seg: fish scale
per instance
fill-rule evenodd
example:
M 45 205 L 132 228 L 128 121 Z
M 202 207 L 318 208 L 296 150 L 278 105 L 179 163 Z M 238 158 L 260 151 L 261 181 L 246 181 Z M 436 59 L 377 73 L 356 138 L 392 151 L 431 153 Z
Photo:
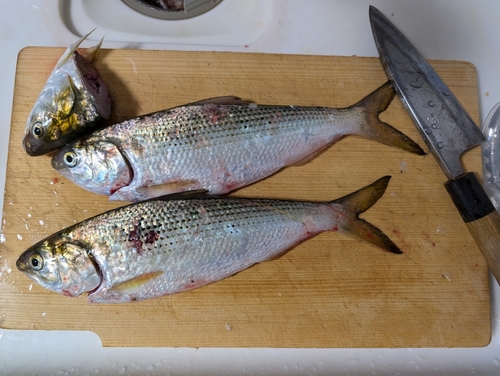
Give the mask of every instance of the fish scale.
M 277 258 L 294 246 L 323 231 L 341 232 L 376 245 L 385 250 L 401 254 L 397 246 L 377 228 L 357 217 L 381 197 L 387 186 L 390 177 L 385 177 L 368 186 L 343 198 L 328 202 L 311 202 L 219 197 L 195 197 L 198 193 L 183 194 L 184 198 L 163 197 L 128 205 L 96 216 L 57 232 L 29 248 L 18 258 L 17 267 L 32 279 L 49 289 L 71 297 L 87 292 L 90 303 L 115 303 L 136 301 L 189 290 L 226 278 L 257 263 Z
M 260 180 L 288 166 L 310 158 L 345 135 L 358 134 L 416 153 L 423 153 L 422 149 L 407 137 L 390 126 L 378 120 L 378 114 L 388 106 L 394 95 L 392 87 L 385 85 L 355 105 L 347 108 L 341 108 L 259 105 L 250 103 L 222 104 L 220 99 L 212 99 L 210 103 L 191 104 L 130 119 L 98 131 L 87 137 L 67 145 L 54 156 L 52 164 L 60 173 L 82 187 L 96 193 L 110 195 L 111 200 L 138 201 L 166 194 L 170 194 L 188 190 L 205 190 L 212 194 L 221 195 Z M 105 158 L 92 158 L 101 148 L 107 152 L 100 152 Z
M 331 114 L 326 109 L 302 109 L 309 120 L 305 121 L 300 116 L 297 120 L 291 113 L 282 116 L 293 120 L 279 122 L 279 127 L 271 120 L 275 111 L 282 111 L 282 107 L 260 106 L 242 111 L 240 106 L 224 106 L 221 112 L 234 114 L 221 118 L 211 125 L 209 119 L 202 116 L 206 111 L 202 106 L 190 107 L 189 112 L 199 126 L 195 128 L 190 125 L 183 116 L 175 116 L 168 113 L 159 120 L 157 126 L 148 126 L 146 122 L 130 122 L 131 137 L 138 139 L 140 144 L 149 145 L 135 153 L 129 149 L 125 154 L 131 162 L 141 159 L 141 164 L 153 183 L 163 179 L 157 171 L 167 171 L 173 180 L 193 181 L 210 179 L 208 175 L 215 168 L 228 175 L 225 180 L 216 181 L 208 187 L 210 192 L 227 193 L 225 185 L 230 184 L 227 180 L 235 181 L 234 189 L 241 185 L 239 181 L 253 182 L 263 175 L 268 175 L 275 171 L 275 165 L 287 162 L 280 162 L 286 155 L 285 150 L 290 149 L 300 150 L 305 148 L 310 149 L 309 143 L 313 143 L 316 136 L 334 138 L 325 128 L 333 129 L 327 125 Z M 308 140 L 303 137 L 304 128 L 314 125 L 314 129 L 307 130 Z M 104 137 L 112 133 L 113 129 L 107 129 L 102 132 Z M 256 159 L 269 162 L 257 165 Z M 251 117 L 247 115 L 250 111 L 258 113 Z M 197 189 L 204 188 L 195 185 L 188 189 Z M 210 152 L 210 148 L 217 148 L 217 153 Z M 321 118 L 323 126 L 317 125 Z M 243 149 L 234 145 L 244 145 Z M 197 143 L 203 146 L 197 149 Z M 171 156 L 167 152 L 172 150 Z M 122 143 L 125 137 L 121 136 Z

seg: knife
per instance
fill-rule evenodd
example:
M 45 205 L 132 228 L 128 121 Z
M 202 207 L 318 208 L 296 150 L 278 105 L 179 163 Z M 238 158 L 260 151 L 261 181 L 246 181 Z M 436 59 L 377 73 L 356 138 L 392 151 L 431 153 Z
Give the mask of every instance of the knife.
M 480 130 L 450 90 L 431 66 L 405 36 L 374 6 L 370 6 L 369 13 L 373 35 L 385 72 L 392 83 L 404 106 L 423 138 L 427 146 L 449 180 L 443 184 L 483 255 L 489 268 L 496 280 L 500 285 L 500 216 L 473 172 L 465 172 L 461 164 L 460 157 L 465 151 L 481 144 L 485 139 Z

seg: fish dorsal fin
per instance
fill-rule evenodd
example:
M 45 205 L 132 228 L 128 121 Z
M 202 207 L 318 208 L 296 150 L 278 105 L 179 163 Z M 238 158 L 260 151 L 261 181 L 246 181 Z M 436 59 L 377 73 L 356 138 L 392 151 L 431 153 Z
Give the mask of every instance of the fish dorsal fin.
M 63 54 L 57 63 L 54 69 L 55 70 L 59 68 L 70 58 L 80 45 L 95 29 L 94 29 L 88 33 L 69 46 Z
M 251 102 L 243 100 L 243 99 L 237 96 L 218 96 L 220 97 L 215 97 L 202 100 L 190 103 L 187 105 L 203 105 L 207 104 L 224 105 L 247 105 L 251 103 Z

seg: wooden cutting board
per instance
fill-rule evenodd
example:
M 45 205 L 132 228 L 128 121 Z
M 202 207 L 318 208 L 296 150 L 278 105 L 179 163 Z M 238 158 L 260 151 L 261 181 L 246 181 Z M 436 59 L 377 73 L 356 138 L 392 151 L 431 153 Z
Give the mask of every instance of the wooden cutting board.
M 65 49 L 28 47 L 18 55 L 4 203 L 3 228 L 4 241 L 0 246 L 0 326 L 7 329 L 89 330 L 98 334 L 105 346 L 234 347 L 476 347 L 488 345 L 491 336 L 488 276 L 485 262 L 442 185 L 445 179 L 432 156 L 417 156 L 356 136 L 346 137 L 306 165 L 290 167 L 271 177 L 235 193 L 240 196 L 318 200 L 329 200 L 347 194 L 388 174 L 394 176 L 383 198 L 363 216 L 390 236 L 405 251 L 403 255 L 387 254 L 374 247 L 335 233 L 321 234 L 297 247 L 278 260 L 257 265 L 223 281 L 188 292 L 133 304 L 111 305 L 89 305 L 85 296 L 69 298 L 45 290 L 17 271 L 15 261 L 20 253 L 35 242 L 62 228 L 119 205 L 78 188 L 50 168 L 50 156 L 28 157 L 20 145 L 28 114 L 48 75 Z M 342 107 L 356 102 L 387 80 L 377 58 L 202 52 L 103 50 L 97 63 L 98 69 L 108 84 L 115 103 L 112 122 L 213 96 L 234 95 L 260 103 Z M 432 63 L 475 120 L 479 118 L 475 68 L 466 62 L 436 61 Z M 382 118 L 425 146 L 400 103 L 396 98 Z M 466 168 L 480 172 L 480 150 L 476 149 L 466 155 Z

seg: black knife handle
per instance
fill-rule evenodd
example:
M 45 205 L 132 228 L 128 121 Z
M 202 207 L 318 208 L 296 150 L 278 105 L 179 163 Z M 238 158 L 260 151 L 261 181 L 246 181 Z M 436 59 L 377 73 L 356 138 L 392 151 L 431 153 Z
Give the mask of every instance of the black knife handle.
M 500 285 L 500 215 L 495 208 L 473 172 L 469 172 L 445 183 L 446 188 L 455 205 L 460 213 L 470 232 L 484 257 L 490 270 Z
M 488 196 L 484 190 L 473 172 L 469 172 L 456 179 L 446 182 L 445 186 L 454 203 L 461 215 L 464 222 L 471 222 L 486 216 L 495 210 L 495 209 Z

